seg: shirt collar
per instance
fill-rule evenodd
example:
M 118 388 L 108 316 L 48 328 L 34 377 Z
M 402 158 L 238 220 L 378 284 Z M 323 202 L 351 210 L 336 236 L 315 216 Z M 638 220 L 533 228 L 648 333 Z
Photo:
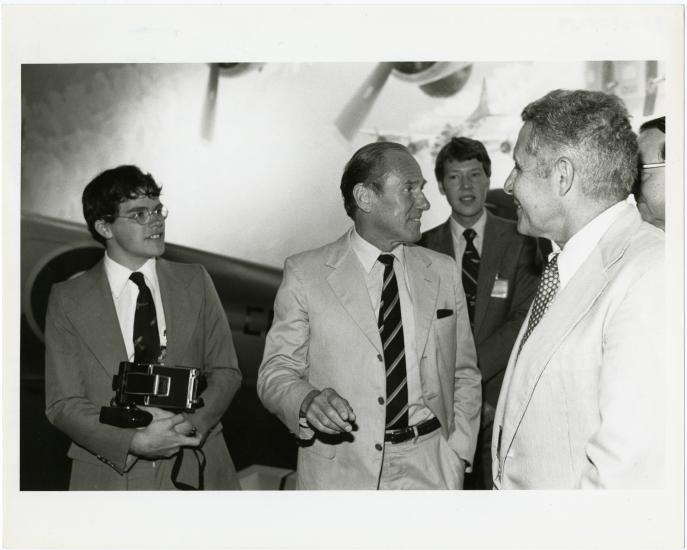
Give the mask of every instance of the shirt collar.
M 104 267 L 112 293 L 115 299 L 118 299 L 123 291 L 130 276 L 133 271 L 110 258 L 106 251 L 104 259 Z M 155 258 L 149 258 L 137 271 L 143 273 L 147 285 L 151 288 L 151 292 L 158 287 Z
M 476 237 L 480 237 L 484 235 L 485 228 L 487 216 L 484 207 L 482 213 L 480 217 L 471 228 L 475 231 Z M 463 232 L 468 228 L 463 226 L 458 222 L 456 221 L 452 214 L 450 218 L 450 223 L 454 236 L 461 236 L 462 238 Z
M 370 273 L 379 257 L 383 252 L 360 236 L 354 226 L 350 235 L 350 244 L 366 273 Z M 404 245 L 398 245 L 390 252 L 404 265 Z
M 626 206 L 626 201 L 621 201 L 610 207 L 589 222 L 572 237 L 564 246 L 562 251 L 558 246 L 554 246 L 554 253 L 559 250 L 558 267 L 561 287 L 565 286 L 588 256 L 611 225 Z

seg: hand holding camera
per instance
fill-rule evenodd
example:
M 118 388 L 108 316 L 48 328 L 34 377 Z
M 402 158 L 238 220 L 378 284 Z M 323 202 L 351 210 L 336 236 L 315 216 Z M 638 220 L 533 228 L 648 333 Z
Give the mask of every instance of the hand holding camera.
M 150 459 L 171 457 L 179 451 L 181 447 L 198 447 L 202 440 L 202 435 L 195 432 L 193 425 L 181 414 L 176 414 L 153 407 L 142 407 L 141 409 L 151 414 L 153 419 L 147 426 L 137 429 L 130 446 L 130 454 Z

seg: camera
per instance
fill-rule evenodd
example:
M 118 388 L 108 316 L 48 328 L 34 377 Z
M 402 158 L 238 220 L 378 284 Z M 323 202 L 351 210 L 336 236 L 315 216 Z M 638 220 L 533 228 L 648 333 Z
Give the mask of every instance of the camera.
M 177 412 L 191 412 L 203 406 L 203 400 L 199 396 L 206 387 L 206 380 L 199 368 L 180 366 L 170 366 L 152 363 L 136 363 L 124 361 L 119 364 L 118 374 L 113 377 L 112 389 L 116 392 L 110 407 L 102 407 L 100 413 L 100 422 L 120 427 L 140 427 L 148 425 L 152 420 L 152 416 L 149 412 L 139 409 L 138 405 L 150 406 Z

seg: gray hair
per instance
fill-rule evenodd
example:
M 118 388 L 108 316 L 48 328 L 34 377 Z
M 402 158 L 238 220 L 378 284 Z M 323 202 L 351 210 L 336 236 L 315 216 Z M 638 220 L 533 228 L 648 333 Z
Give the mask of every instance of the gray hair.
M 528 153 L 540 156 L 542 152 L 547 156 L 538 159 L 538 166 L 549 173 L 551 157 L 555 154 L 568 156 L 572 161 L 579 176 L 584 194 L 590 198 L 620 200 L 625 199 L 631 191 L 636 174 L 638 153 L 637 138 L 631 127 L 627 110 L 621 99 L 616 96 L 600 92 L 580 90 L 554 90 L 526 106 L 521 115 L 524 122 L 531 124 L 530 140 L 526 147 Z

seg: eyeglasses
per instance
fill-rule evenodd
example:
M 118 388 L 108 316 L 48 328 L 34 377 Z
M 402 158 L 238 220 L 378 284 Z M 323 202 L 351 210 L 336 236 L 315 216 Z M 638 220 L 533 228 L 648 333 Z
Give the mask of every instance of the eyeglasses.
M 150 221 L 151 217 L 154 215 L 163 219 L 163 220 L 167 218 L 169 213 L 167 207 L 160 203 L 153 211 L 147 208 L 142 208 L 127 216 L 116 216 L 113 218 L 122 218 L 132 220 L 136 222 L 140 225 L 147 225 Z
M 657 168 L 664 168 L 665 166 L 665 161 L 663 162 L 644 164 L 641 165 L 641 170 L 647 170 Z

